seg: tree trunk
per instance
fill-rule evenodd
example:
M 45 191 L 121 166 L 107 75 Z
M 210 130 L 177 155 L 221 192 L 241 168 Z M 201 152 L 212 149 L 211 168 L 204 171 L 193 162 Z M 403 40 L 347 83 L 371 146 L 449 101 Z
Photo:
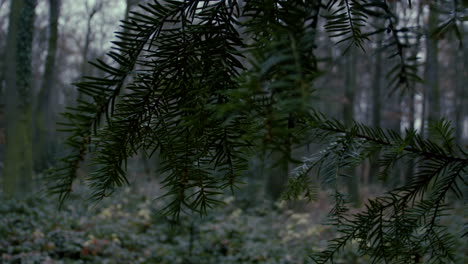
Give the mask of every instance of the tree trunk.
M 35 169 L 36 173 L 47 169 L 49 163 L 51 162 L 55 146 L 54 134 L 55 130 L 55 122 L 54 113 L 52 108 L 56 105 L 56 98 L 54 95 L 54 80 L 55 76 L 54 71 L 56 59 L 58 34 L 58 22 L 60 7 L 60 0 L 49 0 L 50 17 L 49 18 L 49 30 L 50 30 L 44 76 L 38 97 L 39 101 L 37 102 L 36 111 L 35 128 L 36 128 L 34 149 Z
M 4 177 L 5 175 L 4 190 L 6 197 L 20 196 L 31 189 L 32 185 L 33 162 L 32 153 L 32 108 L 31 95 L 32 70 L 31 63 L 32 47 L 36 0 L 12 0 L 9 22 L 6 60 L 9 66 L 6 72 L 6 94 L 7 98 L 6 103 L 6 141 L 5 164 Z
M 409 92 L 409 101 L 408 99 L 409 109 L 408 117 L 409 123 L 409 130 L 416 130 L 415 123 L 417 119 L 416 112 L 416 102 L 415 100 L 417 88 L 417 83 L 413 82 L 411 88 Z M 407 165 L 405 174 L 404 183 L 408 183 L 413 176 L 415 171 L 415 162 L 413 158 L 409 158 Z M 421 2 L 417 2 L 417 16 L 416 20 L 419 27 L 421 24 L 421 15 L 423 10 L 423 6 Z M 420 51 L 421 37 L 418 37 L 416 43 L 412 52 L 412 57 L 417 57 L 418 52 Z M 422 115 L 422 122 L 425 115 Z M 422 109 L 424 109 L 424 103 L 423 103 Z
M 357 68 L 356 55 L 356 50 L 355 46 L 348 50 L 346 67 L 345 92 L 345 101 L 343 107 L 343 112 L 344 124 L 348 126 L 352 125 L 354 117 L 355 92 L 357 84 L 356 73 Z M 356 172 L 356 168 L 350 168 L 345 172 L 348 176 L 347 180 L 346 180 L 351 203 L 356 207 L 360 207 L 359 182 L 359 176 Z
M 95 13 L 93 12 L 89 17 L 87 23 L 87 28 L 86 32 L 85 39 L 84 47 L 82 53 L 82 60 L 81 77 L 87 75 L 88 71 L 87 72 L 88 66 L 88 58 L 89 48 L 91 40 L 92 29 L 91 24 L 92 19 Z
M 415 87 L 413 87 L 409 92 L 408 104 L 409 108 L 408 119 L 409 125 L 408 129 L 412 132 L 415 128 L 415 124 L 414 124 L 416 116 L 415 115 L 415 95 L 416 95 L 415 91 Z M 405 175 L 403 181 L 404 184 L 409 182 L 409 180 L 413 177 L 414 173 L 414 161 L 411 157 L 407 162 Z
M 432 122 L 437 121 L 440 117 L 440 102 L 438 70 L 438 36 L 431 36 L 431 33 L 437 28 L 438 22 L 438 13 L 431 4 L 430 9 L 428 30 L 426 40 L 426 52 L 425 75 L 425 87 L 428 98 L 426 109 L 428 117 L 428 122 Z
M 392 130 L 401 135 L 403 108 L 404 107 L 402 103 L 401 97 L 397 96 L 398 95 L 394 95 L 386 99 L 388 107 L 387 110 L 387 114 L 388 118 L 385 123 L 386 124 L 385 128 Z M 402 181 L 406 172 L 402 166 L 403 164 L 399 162 L 396 162 L 391 171 L 391 172 L 382 179 L 384 185 L 392 187 L 394 186 L 398 186 Z
M 281 195 L 288 180 L 289 168 L 289 159 L 288 154 L 278 151 L 274 151 L 271 155 L 271 159 L 270 159 L 273 164 L 270 165 L 269 174 L 267 180 L 267 193 L 269 197 L 273 202 L 279 199 Z
M 97 13 L 101 11 L 103 4 L 102 2 L 98 1 L 91 8 L 88 6 L 88 2 L 86 2 L 86 8 L 88 12 L 86 32 L 84 45 L 82 53 L 82 57 L 81 74 L 80 79 L 81 79 L 89 74 L 89 66 L 88 62 L 89 50 L 92 39 L 93 29 L 92 25 L 92 21 L 94 17 Z M 82 93 L 78 92 L 78 100 L 83 100 L 83 97 Z
M 2 176 L 5 146 L 5 114 L 4 116 L 5 108 L 5 90 L 6 82 L 5 78 L 7 69 L 5 60 L 0 60 L 0 180 Z M 6 54 L 6 48 L 7 42 L 6 32 L 0 31 L 0 58 L 5 58 Z M 6 0 L 0 0 L 0 10 L 6 2 Z M 4 22 L 8 21 L 6 18 Z
M 372 127 L 381 127 L 381 116 L 382 100 L 381 96 L 382 78 L 382 55 L 381 46 L 382 48 L 383 35 L 380 35 L 378 40 L 375 57 L 373 81 L 372 86 Z M 372 156 L 370 160 L 369 175 L 369 183 L 373 183 L 377 182 L 380 167 L 379 166 L 378 161 L 380 157 L 380 150 Z
M 463 129 L 466 116 L 465 112 L 467 108 L 466 107 L 466 98 L 467 94 L 465 90 L 468 82 L 468 57 L 467 59 L 468 54 L 466 45 L 466 42 L 468 39 L 465 34 L 465 30 L 462 23 L 460 26 L 461 36 L 464 36 L 464 49 L 453 49 L 455 58 L 456 84 L 455 109 L 455 129 L 456 143 L 463 148 L 463 141 L 464 131 Z

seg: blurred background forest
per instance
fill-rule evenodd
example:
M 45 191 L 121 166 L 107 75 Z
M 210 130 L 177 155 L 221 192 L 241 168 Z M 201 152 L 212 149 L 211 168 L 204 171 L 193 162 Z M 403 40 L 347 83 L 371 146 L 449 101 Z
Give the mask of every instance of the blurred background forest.
M 82 76 L 98 76 L 103 73 L 88 63 L 97 59 L 109 61 L 105 53 L 109 51 L 120 21 L 127 18 L 144 0 L 0 0 L 0 196 L 4 199 L 0 204 L 0 263 L 45 263 L 91 261 L 98 263 L 222 263 L 304 263 L 310 250 L 321 250 L 333 233 L 332 228 L 320 225 L 330 208 L 330 202 L 325 192 L 320 192 L 318 201 L 283 202 L 280 197 L 291 170 L 300 165 L 275 153 L 260 153 L 250 159 L 249 169 L 243 180 L 246 184 L 225 200 L 227 206 L 212 213 L 204 220 L 187 217 L 178 228 L 171 227 L 171 221 L 153 210 L 162 207 L 161 200 L 153 201 L 160 193 L 160 182 L 165 176 L 157 172 L 160 165 L 157 152 L 151 158 L 142 152 L 130 161 L 128 171 L 131 186 L 123 189 L 114 197 L 97 205 L 80 200 L 89 195 L 83 186 L 88 172 L 86 166 L 82 167 L 71 199 L 59 214 L 44 193 L 43 175 L 67 150 L 63 143 L 67 133 L 56 132 L 63 117 L 59 114 L 67 107 L 73 107 L 81 97 L 73 83 L 82 80 Z M 367 53 L 355 47 L 344 53 L 344 46 L 337 45 L 324 32 L 324 25 L 318 25 L 316 53 L 323 73 L 316 83 L 315 97 L 310 103 L 323 112 L 349 124 L 353 119 L 369 125 L 392 129 L 404 134 L 406 128 L 415 128 L 424 134 L 428 123 L 443 117 L 452 122 L 457 144 L 466 149 L 468 137 L 468 44 L 468 23 L 456 21 L 457 30 L 439 30 L 448 20 L 447 12 L 431 8 L 433 1 L 414 0 L 410 9 L 406 1 L 389 1 L 398 15 L 398 25 L 418 32 L 402 43 L 415 58 L 416 72 L 425 81 L 412 83 L 406 90 L 395 89 L 387 75 L 393 66 L 384 48 L 389 43 L 378 37 L 367 43 Z M 350 202 L 359 209 L 366 200 L 390 188 L 407 182 L 415 170 L 413 163 L 402 163 L 387 177 L 378 177 L 378 155 L 348 173 L 347 187 Z M 466 218 L 461 201 L 454 201 L 455 214 L 447 222 L 456 233 Z M 311 144 L 304 146 L 295 146 L 292 155 L 297 160 L 320 149 L 318 145 Z M 343 253 L 343 263 L 366 263 L 365 257 L 359 256 L 350 248 Z M 466 242 L 460 240 L 459 263 L 466 263 Z M 12 198 L 26 200 L 16 204 Z

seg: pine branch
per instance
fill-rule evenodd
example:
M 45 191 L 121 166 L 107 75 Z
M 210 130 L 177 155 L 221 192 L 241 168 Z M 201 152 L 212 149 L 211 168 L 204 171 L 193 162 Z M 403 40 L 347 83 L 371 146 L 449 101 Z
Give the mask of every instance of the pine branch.
M 454 260 L 453 252 L 454 241 L 452 236 L 437 222 L 445 208 L 444 202 L 449 190 L 462 197 L 456 182 L 465 180 L 468 163 L 467 153 L 461 153 L 462 156 L 455 156 L 455 146 L 447 144 L 453 136 L 449 121 L 442 120 L 432 126 L 441 136 L 440 144 L 420 137 L 413 131 L 407 131 L 405 138 L 389 130 L 385 131 L 379 128 L 371 128 L 355 122 L 348 129 L 336 120 L 330 120 L 316 110 L 306 121 L 312 128 L 326 133 L 329 146 L 315 158 L 306 161 L 305 165 L 296 170 L 296 176 L 289 186 L 286 197 L 298 197 L 306 188 L 300 184 L 300 180 L 307 181 L 309 172 L 318 168 L 317 173 L 333 176 L 336 172 L 332 164 L 342 168 L 359 164 L 367 157 L 371 156 L 373 152 L 379 149 L 395 151 L 388 159 L 392 162 L 402 156 L 411 154 L 419 165 L 418 172 L 407 184 L 397 188 L 369 202 L 361 213 L 346 217 L 341 222 L 335 222 L 341 235 L 331 241 L 327 249 L 314 255 L 314 260 L 318 263 L 333 262 L 334 257 L 351 239 L 358 239 L 362 253 L 369 254 L 375 263 L 381 262 L 406 261 L 429 254 L 440 260 Z
M 327 21 L 325 28 L 330 35 L 331 38 L 339 38 L 341 39 L 335 43 L 337 44 L 350 41 L 345 49 L 345 53 L 353 44 L 364 50 L 363 41 L 369 39 L 367 35 L 362 33 L 362 29 L 367 21 L 367 16 L 363 9 L 363 1 L 357 0 L 331 0 L 328 4 L 327 8 L 330 13 L 329 15 L 322 15 Z
M 457 162 L 468 166 L 468 159 L 465 154 L 464 157 L 459 157 L 451 155 L 451 151 L 447 151 L 436 143 L 428 139 L 424 139 L 418 135 L 413 131 L 406 131 L 406 138 L 401 138 L 395 134 L 390 130 L 385 131 L 378 128 L 371 128 L 362 124 L 355 122 L 353 124 L 350 128 L 346 128 L 336 120 L 332 121 L 328 120 L 324 115 L 318 112 L 314 112 L 308 121 L 311 128 L 315 128 L 326 131 L 338 133 L 348 134 L 356 138 L 364 140 L 368 142 L 373 142 L 379 145 L 387 147 L 400 147 L 402 143 L 405 145 L 402 150 L 418 155 L 427 159 L 432 159 L 450 162 Z M 448 121 L 441 120 L 440 123 L 434 125 L 440 128 L 451 125 Z M 389 137 L 390 134 L 393 138 Z

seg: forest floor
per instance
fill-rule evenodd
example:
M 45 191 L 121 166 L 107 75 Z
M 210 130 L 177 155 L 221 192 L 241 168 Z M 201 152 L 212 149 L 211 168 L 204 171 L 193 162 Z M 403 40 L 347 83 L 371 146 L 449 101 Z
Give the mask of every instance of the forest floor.
M 326 224 L 326 217 L 330 207 L 325 194 L 319 194 L 319 200 L 308 203 L 303 202 L 270 204 L 262 201 L 247 201 L 241 197 L 228 196 L 224 198 L 225 206 L 211 210 L 207 216 L 183 215 L 177 224 L 157 212 L 162 201 L 153 199 L 151 184 L 145 184 L 143 189 L 135 187 L 127 187 L 121 192 L 96 204 L 82 200 L 83 194 L 72 196 L 61 211 L 57 211 L 57 204 L 55 200 L 33 196 L 22 202 L 0 200 L 0 263 L 162 263 L 205 264 L 253 263 L 290 264 L 312 263 L 310 257 L 311 253 L 325 249 L 327 240 L 336 236 L 334 227 Z M 461 234 L 467 218 L 461 205 L 455 207 L 451 216 L 443 221 L 454 234 Z M 337 259 L 337 263 L 370 263 L 368 256 L 359 256 L 356 243 L 352 242 Z M 457 263 L 467 263 L 468 257 L 467 243 L 460 241 L 460 245 L 457 249 Z M 368 190 L 363 195 L 372 196 Z

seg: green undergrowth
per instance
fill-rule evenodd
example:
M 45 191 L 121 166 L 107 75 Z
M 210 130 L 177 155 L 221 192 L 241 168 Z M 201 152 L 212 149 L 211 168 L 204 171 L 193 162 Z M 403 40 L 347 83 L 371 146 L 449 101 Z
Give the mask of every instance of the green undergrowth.
M 224 198 L 225 205 L 210 211 L 207 216 L 201 217 L 197 215 L 182 215 L 178 224 L 159 214 L 156 208 L 161 206 L 162 201 L 155 200 L 138 192 L 134 192 L 128 189 L 97 204 L 86 202 L 81 199 L 73 198 L 58 212 L 56 201 L 46 198 L 31 197 L 22 202 L 0 200 L 0 263 L 182 263 L 186 264 L 195 263 L 277 263 L 290 264 L 312 263 L 309 255 L 314 251 L 325 249 L 328 240 L 336 236 L 334 227 L 324 224 L 329 205 L 322 201 L 313 202 L 307 205 L 287 204 L 283 202 L 272 205 L 262 201 L 255 202 L 255 207 L 247 207 L 246 203 L 231 196 Z M 343 251 L 336 263 L 369 263 L 368 256 L 359 256 L 357 252 L 357 243 L 352 242 Z M 462 232 L 462 223 L 467 220 L 461 207 L 453 210 L 454 214 L 444 220 L 455 234 Z M 459 254 L 460 263 L 466 263 L 466 243 L 460 241 Z

